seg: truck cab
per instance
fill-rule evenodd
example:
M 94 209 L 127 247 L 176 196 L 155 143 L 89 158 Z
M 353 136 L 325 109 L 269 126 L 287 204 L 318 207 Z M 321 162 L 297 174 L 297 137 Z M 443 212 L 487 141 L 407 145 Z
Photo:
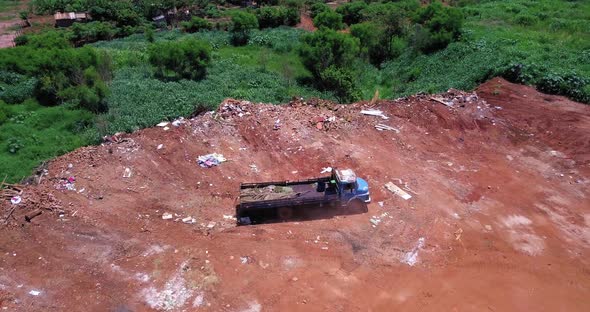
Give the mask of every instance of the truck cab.
M 359 200 L 365 203 L 369 203 L 371 201 L 368 184 L 364 179 L 357 177 L 353 170 L 349 169 L 333 169 L 332 176 L 326 194 L 331 193 L 335 193 L 339 194 L 342 205 L 346 205 L 355 200 Z

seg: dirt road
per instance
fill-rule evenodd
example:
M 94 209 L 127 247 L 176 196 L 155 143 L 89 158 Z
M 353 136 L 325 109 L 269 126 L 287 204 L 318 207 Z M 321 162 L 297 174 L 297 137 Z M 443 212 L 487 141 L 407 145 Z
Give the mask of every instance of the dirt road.
M 120 136 L 122 142 L 83 148 L 52 161 L 40 184 L 27 187 L 10 223 L 0 230 L 0 305 L 10 311 L 538 311 L 590 311 L 590 293 L 590 107 L 559 97 L 541 94 L 530 88 L 493 78 L 471 94 L 452 92 L 436 99 L 454 105 L 450 108 L 424 95 L 374 104 L 390 119 L 360 115 L 359 110 L 371 107 L 368 103 L 341 106 L 319 101 L 281 106 L 230 102 L 216 114 L 206 113 L 176 127 L 170 124 Z M 240 182 L 316 177 L 324 166 L 350 167 L 369 182 L 372 199 L 368 213 L 236 227 L 231 217 Z M 214 168 L 199 168 L 196 157 L 213 152 L 221 153 L 229 160 Z M 413 197 L 406 201 L 383 188 L 390 181 L 405 189 Z M 24 215 L 39 207 L 48 209 L 29 223 L 24 221 Z M 378 122 L 399 129 L 399 133 L 374 129 Z M 197 223 L 186 224 L 177 218 L 193 217 Z M 5 215 L 12 206 L 6 200 L 1 208 Z M 173 219 L 161 218 L 169 212 Z M 332 122 L 321 120 L 335 116 Z

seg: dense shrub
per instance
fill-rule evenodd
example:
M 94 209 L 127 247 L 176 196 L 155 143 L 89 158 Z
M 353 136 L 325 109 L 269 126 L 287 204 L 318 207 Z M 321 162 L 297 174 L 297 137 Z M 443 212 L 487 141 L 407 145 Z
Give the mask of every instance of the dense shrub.
M 538 18 L 536 16 L 528 14 L 519 14 L 514 18 L 514 22 L 517 24 L 524 26 L 531 26 L 537 23 L 538 22 Z
M 0 99 L 10 104 L 20 103 L 29 98 L 34 96 L 38 81 L 36 78 L 25 77 L 21 77 L 17 79 L 10 82 L 6 85 L 2 86 L 0 84 Z
M 101 102 L 106 92 L 96 86 L 101 85 L 104 80 L 108 80 L 110 69 L 109 60 L 91 48 L 85 47 L 76 49 L 72 48 L 50 49 L 27 45 L 9 49 L 0 50 L 0 70 L 10 71 L 36 78 L 38 82 L 35 88 L 35 95 L 41 103 L 48 105 L 54 105 L 69 99 L 74 89 L 79 88 L 89 88 Z M 96 70 L 100 75 L 93 78 L 91 85 L 84 75 L 90 70 Z M 94 111 L 95 106 L 86 107 Z M 84 107 L 83 100 L 80 104 Z
M 327 11 L 318 14 L 313 20 L 314 24 L 317 28 L 325 28 L 329 29 L 338 30 L 344 29 L 345 26 L 342 20 L 342 16 L 338 13 L 331 11 Z
M 357 56 L 360 50 L 360 43 L 358 39 L 346 34 L 339 33 L 335 31 L 327 29 L 323 29 L 310 34 L 302 35 L 302 45 L 299 52 L 303 62 L 307 69 L 311 71 L 318 78 L 321 72 L 331 66 L 341 67 L 343 68 L 349 66 Z
M 367 4 L 363 1 L 356 1 L 352 2 L 346 3 L 337 8 L 335 11 L 343 16 L 343 20 L 346 24 L 350 25 L 358 23 L 363 19 L 362 11 L 367 8 Z
M 258 27 L 258 21 L 256 15 L 242 11 L 236 11 L 232 16 L 232 21 L 230 27 L 231 36 L 231 40 L 234 45 L 243 45 L 247 44 L 250 34 L 251 30 Z
M 408 45 L 407 41 L 404 39 L 400 37 L 393 37 L 391 40 L 389 47 L 389 56 L 393 59 L 397 58 L 402 55 L 402 54 L 406 49 Z
M 329 6 L 322 2 L 317 2 L 319 3 L 314 3 L 310 8 L 310 15 L 312 19 L 314 18 L 321 13 L 327 12 L 331 10 Z
M 155 73 L 158 78 L 165 79 L 177 80 L 182 78 L 187 79 L 199 80 L 205 77 L 210 60 L 211 47 L 205 42 L 194 39 L 186 39 L 181 41 L 171 42 L 162 42 L 153 44 L 149 49 L 149 61 L 155 68 Z
M 416 48 L 424 52 L 428 53 L 445 48 L 451 42 L 459 36 L 463 18 L 461 13 L 458 9 L 444 6 L 438 0 L 419 10 L 414 21 L 422 25 L 422 27 L 416 27 L 415 42 Z
M 378 66 L 388 58 L 389 54 L 388 48 L 387 46 L 389 41 L 385 31 L 384 27 L 373 22 L 366 22 L 358 24 L 352 25 L 350 29 L 351 35 L 359 39 L 363 52 L 373 65 Z
M 540 91 L 547 93 L 567 96 L 577 101 L 586 103 L 590 103 L 590 93 L 585 88 L 590 82 L 590 80 L 575 73 L 563 74 L 562 75 L 553 73 L 548 73 L 535 84 Z
M 185 21 L 181 23 L 181 25 L 182 29 L 186 32 L 192 33 L 203 30 L 208 30 L 212 29 L 213 25 L 208 21 L 202 18 L 198 17 L 192 17 L 190 21 Z
M 256 11 L 258 22 L 260 28 L 266 28 L 277 27 L 283 25 L 289 26 L 293 26 L 299 23 L 300 18 L 298 10 L 294 8 L 276 7 L 264 7 Z
M 321 88 L 333 91 L 340 102 L 344 103 L 348 103 L 356 101 L 360 98 L 360 91 L 355 82 L 355 78 L 352 72 L 349 70 L 334 66 L 330 66 L 320 73 Z
M 92 22 L 88 23 L 74 23 L 70 29 L 72 33 L 70 40 L 79 44 L 84 43 L 95 42 L 101 40 L 109 40 L 116 36 L 118 32 L 118 29 L 108 22 Z

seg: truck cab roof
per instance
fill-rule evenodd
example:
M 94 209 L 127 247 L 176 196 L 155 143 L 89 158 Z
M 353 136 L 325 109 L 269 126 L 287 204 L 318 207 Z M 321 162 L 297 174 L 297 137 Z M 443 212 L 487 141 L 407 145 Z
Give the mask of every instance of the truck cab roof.
M 355 183 L 357 179 L 356 175 L 352 169 L 337 169 L 335 174 L 336 174 L 337 179 L 341 182 L 346 183 Z

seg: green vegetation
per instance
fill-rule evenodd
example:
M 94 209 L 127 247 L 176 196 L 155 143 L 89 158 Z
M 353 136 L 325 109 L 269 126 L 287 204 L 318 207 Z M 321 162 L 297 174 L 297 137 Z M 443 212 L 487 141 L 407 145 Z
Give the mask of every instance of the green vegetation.
M 232 22 L 230 28 L 232 44 L 237 45 L 243 45 L 247 44 L 250 34 L 251 30 L 258 27 L 258 21 L 255 15 L 253 14 L 242 11 L 238 11 L 233 13 L 232 18 Z
M 161 79 L 168 80 L 190 79 L 195 80 L 199 80 L 205 77 L 207 72 L 207 67 L 210 62 L 211 47 L 205 42 L 194 39 L 185 39 L 178 42 L 162 42 L 153 44 L 149 49 L 149 61 L 155 69 L 156 76 Z
M 10 181 L 20 180 L 42 161 L 86 144 L 95 144 L 102 135 L 152 126 L 162 120 L 190 114 L 197 108 L 214 109 L 224 98 L 231 97 L 263 102 L 285 103 L 295 96 L 335 99 L 345 102 L 372 98 L 377 89 L 382 98 L 393 98 L 420 92 L 439 93 L 450 88 L 471 89 L 489 78 L 500 75 L 511 81 L 533 85 L 543 92 L 562 95 L 590 104 L 590 5 L 589 1 L 527 0 L 462 0 L 422 3 L 417 0 L 382 1 L 355 1 L 342 4 L 333 10 L 320 0 L 260 0 L 261 8 L 236 8 L 225 4 L 242 5 L 240 0 L 199 1 L 195 0 L 166 1 L 162 0 L 33 0 L 34 12 L 89 11 L 95 19 L 91 22 L 19 37 L 16 48 L 0 50 L 0 173 L 7 173 Z M 168 27 L 181 27 L 175 30 L 157 31 L 150 18 L 173 10 L 175 6 L 179 14 L 170 20 Z M 299 10 L 308 11 L 319 29 L 312 33 L 288 27 L 299 23 Z M 0 7 L 10 2 L 0 0 Z

